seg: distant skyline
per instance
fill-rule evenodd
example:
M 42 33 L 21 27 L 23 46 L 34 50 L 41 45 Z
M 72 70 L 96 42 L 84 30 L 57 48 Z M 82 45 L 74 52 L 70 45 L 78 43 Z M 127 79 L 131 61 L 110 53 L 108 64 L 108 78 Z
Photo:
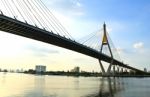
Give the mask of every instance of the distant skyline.
M 149 39 L 150 33 L 149 31 L 150 27 L 149 19 L 150 15 L 150 1 L 148 0 L 140 1 L 142 0 L 126 0 L 122 1 L 118 0 L 96 0 L 92 1 L 82 0 L 42 0 L 51 11 L 57 18 L 61 23 L 73 37 L 76 41 L 77 40 L 97 30 L 102 28 L 103 23 L 105 22 L 107 26 L 107 30 L 111 39 L 117 48 L 123 62 L 143 70 L 145 68 L 150 69 L 150 44 L 149 46 L 150 37 Z M 48 70 L 55 70 L 53 71 L 62 70 L 69 70 L 78 65 L 82 70 L 91 71 L 100 71 L 98 60 L 72 51 L 55 46 L 26 38 L 0 31 L 0 35 L 0 64 L 0 68 L 5 69 L 3 68 L 10 69 L 19 69 L 21 68 L 26 69 L 30 69 L 28 68 L 34 69 L 36 65 L 46 65 Z

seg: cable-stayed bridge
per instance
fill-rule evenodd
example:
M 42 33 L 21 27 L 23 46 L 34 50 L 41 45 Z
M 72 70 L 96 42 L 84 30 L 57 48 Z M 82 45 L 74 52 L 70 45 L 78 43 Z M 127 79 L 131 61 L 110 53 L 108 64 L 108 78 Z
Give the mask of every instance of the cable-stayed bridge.
M 97 43 L 94 37 L 98 35 L 93 35 L 89 38 L 83 42 L 78 42 L 73 39 L 73 38 L 60 23 L 55 17 L 44 4 L 41 0 L 1 0 L 0 3 L 0 30 L 3 31 L 14 34 L 33 39 L 47 43 L 51 44 L 81 53 L 95 58 L 99 60 L 100 65 L 102 73 L 105 74 L 109 75 L 111 70 L 112 65 L 113 66 L 118 66 L 123 68 L 132 70 L 136 72 L 142 73 L 146 73 L 146 72 L 131 66 L 124 63 L 120 60 L 115 58 L 113 54 L 113 50 L 112 50 L 110 42 L 111 42 L 106 29 L 106 25 L 104 24 L 102 29 L 103 33 L 102 41 L 98 42 Z M 104 61 L 110 64 L 107 71 L 106 72 L 101 61 Z M 90 44 L 93 46 L 86 45 L 90 39 L 93 39 L 94 38 L 94 42 Z M 104 46 L 107 46 L 108 50 L 108 51 L 110 55 L 104 53 Z

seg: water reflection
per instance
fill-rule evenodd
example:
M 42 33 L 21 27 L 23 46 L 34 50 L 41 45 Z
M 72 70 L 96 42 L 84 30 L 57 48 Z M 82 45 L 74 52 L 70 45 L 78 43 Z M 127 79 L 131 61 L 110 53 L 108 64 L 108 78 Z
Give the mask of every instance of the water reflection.
M 34 76 L 34 78 L 33 86 L 30 86 L 32 87 L 23 93 L 26 93 L 22 96 L 24 97 L 43 97 L 45 93 L 44 94 L 45 90 L 45 76 L 39 76 L 38 75 Z
M 4 84 L 5 84 L 6 80 L 7 73 L 5 71 L 2 76 L 2 78 L 1 83 Z
M 112 78 L 86 77 L 77 77 L 57 76 L 39 76 L 23 74 L 9 73 L 6 74 L 0 73 L 0 97 L 149 97 L 150 91 L 150 83 L 149 85 L 150 78 Z
M 81 89 L 79 85 L 80 79 L 81 78 L 73 77 L 57 76 L 42 76 L 38 75 L 40 76 L 34 76 L 34 83 L 33 81 L 34 86 L 33 87 L 31 83 L 31 87 L 24 91 L 24 94 L 20 97 L 80 97 L 79 94 L 80 96 L 80 91 Z M 12 97 L 18 97 L 18 95 L 14 96 Z M 74 91 L 79 91 L 77 92 Z M 78 95 L 76 96 L 73 95 Z M 81 94 L 82 96 L 82 93 Z
M 99 91 L 97 93 L 88 95 L 84 97 L 115 97 L 115 94 L 119 92 L 124 90 L 124 84 L 123 79 L 119 78 L 116 78 L 112 77 L 114 78 L 107 77 L 109 78 L 104 77 L 106 78 L 101 78 L 100 81 L 101 82 L 99 87 Z

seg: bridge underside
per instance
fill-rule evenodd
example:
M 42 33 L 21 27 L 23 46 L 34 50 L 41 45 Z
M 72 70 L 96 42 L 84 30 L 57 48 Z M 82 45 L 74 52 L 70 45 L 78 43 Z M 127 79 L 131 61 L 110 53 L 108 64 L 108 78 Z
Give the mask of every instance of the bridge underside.
M 43 29 L 41 29 L 32 25 L 19 21 L 15 19 L 10 18 L 1 14 L 0 17 L 0 30 L 3 31 L 14 34 L 22 36 L 33 39 L 47 43 L 51 44 L 68 49 L 84 54 L 101 60 L 106 62 L 110 63 L 112 59 L 108 56 L 93 49 L 81 44 L 74 41 L 58 35 L 53 33 L 54 32 L 50 32 Z M 114 59 L 112 64 L 120 66 L 126 68 L 136 71 L 136 72 L 145 73 L 145 72 L 135 68 L 122 63 L 122 62 L 119 61 Z

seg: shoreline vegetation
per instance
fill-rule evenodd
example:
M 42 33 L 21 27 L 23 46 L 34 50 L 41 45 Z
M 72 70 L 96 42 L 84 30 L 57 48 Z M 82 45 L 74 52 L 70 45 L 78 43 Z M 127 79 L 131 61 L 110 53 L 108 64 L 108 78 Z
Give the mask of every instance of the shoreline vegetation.
M 26 74 L 41 75 L 54 75 L 58 76 L 56 75 L 61 76 L 66 76 L 81 77 L 79 76 L 86 77 L 150 77 L 150 73 L 146 74 L 147 75 L 133 72 L 129 72 L 115 73 L 116 74 L 112 73 L 109 75 L 102 75 L 102 73 L 100 72 L 85 72 L 87 71 L 76 72 L 66 71 L 68 72 L 64 71 L 53 71 L 39 72 L 34 71 L 36 70 L 30 69 L 27 71 L 18 72 L 3 70 L 4 71 L 1 70 L 0 72 L 8 73 L 6 72 L 15 73 L 22 73 Z

